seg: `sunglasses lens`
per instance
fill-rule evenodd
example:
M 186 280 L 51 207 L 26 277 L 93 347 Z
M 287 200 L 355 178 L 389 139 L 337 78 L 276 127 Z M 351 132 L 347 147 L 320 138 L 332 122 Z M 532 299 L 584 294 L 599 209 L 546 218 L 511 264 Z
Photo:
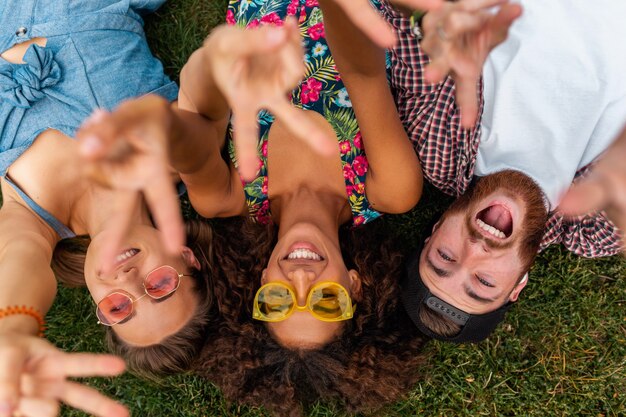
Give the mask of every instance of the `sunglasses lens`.
M 260 313 L 265 319 L 274 320 L 285 317 L 292 308 L 294 304 L 294 300 L 288 288 L 280 285 L 270 285 L 263 288 L 259 291 L 257 300 Z
M 331 284 L 316 288 L 315 288 L 311 294 L 310 305 L 313 313 L 317 316 L 324 319 L 335 319 L 343 316 L 348 309 L 349 299 L 349 295 L 343 287 L 335 284 Z
M 112 293 L 98 303 L 97 316 L 101 323 L 107 325 L 113 325 L 122 321 L 132 314 L 133 302 L 128 296 L 120 293 Z
M 168 266 L 163 266 L 154 270 L 147 275 L 144 281 L 145 290 L 149 296 L 155 299 L 160 299 L 170 294 L 178 288 L 179 282 L 179 276 L 176 270 Z

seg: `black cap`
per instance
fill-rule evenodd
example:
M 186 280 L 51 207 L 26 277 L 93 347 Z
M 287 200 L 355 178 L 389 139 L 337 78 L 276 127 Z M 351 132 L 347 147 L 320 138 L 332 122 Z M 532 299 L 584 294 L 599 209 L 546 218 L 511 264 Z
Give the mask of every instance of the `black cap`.
M 508 302 L 499 308 L 491 312 L 478 315 L 469 314 L 451 305 L 432 294 L 422 281 L 419 271 L 420 248 L 407 266 L 407 272 L 401 283 L 401 296 L 402 302 L 410 318 L 422 333 L 429 337 L 439 340 L 457 343 L 477 343 L 487 338 L 504 318 L 506 312 L 514 303 Z M 461 331 L 453 336 L 442 336 L 430 330 L 420 319 L 419 315 L 420 309 L 425 307 L 432 309 L 462 327 Z

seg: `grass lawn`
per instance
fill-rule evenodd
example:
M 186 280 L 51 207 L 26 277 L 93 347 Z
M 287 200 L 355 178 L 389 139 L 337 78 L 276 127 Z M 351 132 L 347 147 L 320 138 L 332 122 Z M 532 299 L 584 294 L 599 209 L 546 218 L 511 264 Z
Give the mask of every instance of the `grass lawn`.
M 555 246 L 540 256 L 519 304 L 510 312 L 504 325 L 487 341 L 477 345 L 455 346 L 434 342 L 429 345 L 430 365 L 424 369 L 424 379 L 403 401 L 390 405 L 379 414 L 387 416 L 626 416 L 626 292 L 625 261 L 618 257 L 596 260 L 580 259 Z M 125 375 L 115 379 L 94 379 L 86 382 L 125 403 L 135 416 L 263 416 L 265 412 L 225 403 L 218 390 L 208 382 L 186 375 L 169 378 L 158 385 Z M 169 74 L 175 78 L 190 53 L 197 48 L 213 26 L 223 21 L 226 0 L 171 0 L 147 25 L 148 36 L 154 51 L 163 61 Z M 61 289 L 56 303 L 48 316 L 49 327 L 48 336 L 54 343 L 69 351 L 103 352 L 103 329 L 96 324 L 93 304 L 85 290 Z M 415 245 L 413 230 L 419 230 L 433 212 L 441 209 L 448 200 L 428 187 L 421 204 L 410 214 L 403 216 L 387 216 L 384 220 L 395 235 L 409 246 Z M 341 411 L 321 404 L 307 411 L 311 417 L 342 415 Z M 83 416 L 80 412 L 64 408 L 63 416 Z

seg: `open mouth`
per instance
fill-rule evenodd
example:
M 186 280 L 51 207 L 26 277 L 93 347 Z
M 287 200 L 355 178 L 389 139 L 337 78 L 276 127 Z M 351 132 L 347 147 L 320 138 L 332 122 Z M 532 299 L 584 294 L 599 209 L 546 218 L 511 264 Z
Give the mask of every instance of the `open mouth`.
M 130 259 L 140 253 L 140 249 L 134 248 L 130 248 L 125 250 L 116 256 L 115 263 L 117 267 Z
M 311 245 L 307 244 L 297 244 L 292 247 L 290 252 L 282 260 L 291 261 L 299 261 L 297 262 L 306 261 L 319 262 L 324 261 L 324 257 Z
M 510 210 L 502 204 L 494 204 L 480 211 L 476 216 L 475 222 L 480 230 L 493 237 L 500 239 L 505 239 L 511 236 L 513 229 L 513 219 Z

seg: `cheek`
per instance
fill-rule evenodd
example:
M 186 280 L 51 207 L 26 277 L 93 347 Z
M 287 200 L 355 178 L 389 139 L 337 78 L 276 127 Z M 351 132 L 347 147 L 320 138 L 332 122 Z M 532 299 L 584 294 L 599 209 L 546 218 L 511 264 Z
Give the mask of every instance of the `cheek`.
M 87 279 L 86 277 L 85 282 L 88 290 L 92 299 L 96 304 L 100 300 L 106 296 L 107 292 L 106 288 L 102 285 L 92 279 Z

